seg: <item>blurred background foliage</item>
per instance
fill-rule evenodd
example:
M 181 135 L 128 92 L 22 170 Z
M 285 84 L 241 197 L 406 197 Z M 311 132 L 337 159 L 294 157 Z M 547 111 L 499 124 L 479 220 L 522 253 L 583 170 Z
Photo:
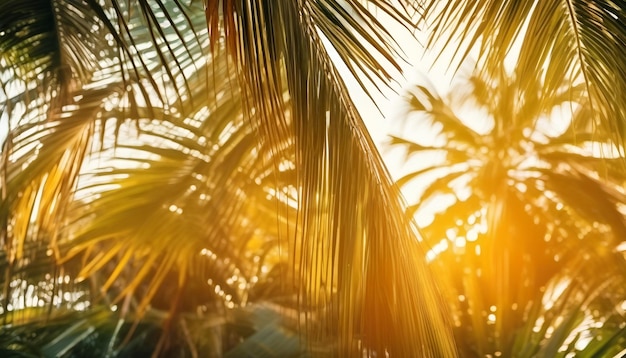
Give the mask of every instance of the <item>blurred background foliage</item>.
M 456 341 L 468 355 L 483 356 L 580 356 L 611 356 L 620 352 L 625 345 L 624 256 L 624 173 L 620 150 L 608 140 L 609 136 L 591 127 L 589 100 L 572 96 L 580 90 L 565 83 L 555 98 L 541 97 L 542 84 L 538 81 L 533 91 L 522 91 L 507 73 L 499 73 L 498 77 L 486 78 L 474 75 L 462 80 L 446 97 L 441 97 L 427 83 L 408 90 L 406 122 L 429 127 L 432 135 L 415 136 L 414 141 L 392 135 L 390 145 L 401 147 L 414 164 L 397 183 L 408 189 L 407 199 L 416 203 L 408 206 L 407 215 L 418 217 L 425 240 L 431 248 L 426 255 L 446 292 L 456 328 Z

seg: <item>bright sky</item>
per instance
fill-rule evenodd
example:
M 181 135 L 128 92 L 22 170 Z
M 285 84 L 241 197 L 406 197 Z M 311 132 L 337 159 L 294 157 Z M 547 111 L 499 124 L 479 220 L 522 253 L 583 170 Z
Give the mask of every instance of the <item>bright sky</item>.
M 406 97 L 407 90 L 418 84 L 426 84 L 444 97 L 449 91 L 453 78 L 454 66 L 449 68 L 456 47 L 454 42 L 437 58 L 443 46 L 433 46 L 435 50 L 427 51 L 424 47 L 428 40 L 428 34 L 422 23 L 422 30 L 413 35 L 406 29 L 392 21 L 379 17 L 379 21 L 385 24 L 405 55 L 406 61 L 398 60 L 402 67 L 402 73 L 397 74 L 392 89 L 386 89 L 382 84 L 383 94 L 379 94 L 375 88 L 370 91 L 380 111 L 360 87 L 358 83 L 347 76 L 344 76 L 353 99 L 394 180 L 403 176 L 434 161 L 441 159 L 441 153 L 426 153 L 406 158 L 404 148 L 398 147 L 391 148 L 388 142 L 391 134 L 411 140 L 415 140 L 426 143 L 434 138 L 428 126 L 411 121 L 406 121 L 408 106 Z M 428 225 L 432 222 L 434 213 L 442 210 L 451 203 L 443 195 L 439 201 L 426 203 L 416 214 L 416 222 L 421 227 Z M 401 188 L 408 204 L 415 204 L 429 180 L 414 180 Z
M 425 32 L 418 32 L 415 37 L 405 29 L 389 20 L 382 19 L 387 25 L 390 32 L 395 35 L 394 39 L 400 46 L 406 57 L 406 62 L 400 60 L 398 61 L 402 67 L 402 73 L 398 73 L 394 78 L 396 83 L 391 84 L 392 89 L 387 89 L 383 84 L 380 88 L 384 90 L 381 95 L 374 87 L 371 92 L 379 109 L 370 99 L 360 87 L 356 81 L 344 76 L 353 98 L 369 130 L 370 134 L 381 152 L 390 171 L 396 180 L 403 172 L 404 157 L 401 150 L 390 149 L 386 143 L 390 134 L 406 136 L 408 138 L 419 138 L 420 133 L 412 133 L 410 126 L 404 127 L 401 120 L 406 116 L 407 102 L 403 97 L 406 93 L 406 89 L 418 84 L 422 84 L 426 81 L 430 82 L 440 95 L 448 92 L 452 79 L 452 71 L 447 69 L 452 53 L 440 56 L 440 61 L 434 61 L 438 51 L 426 51 L 423 46 L 427 39 Z

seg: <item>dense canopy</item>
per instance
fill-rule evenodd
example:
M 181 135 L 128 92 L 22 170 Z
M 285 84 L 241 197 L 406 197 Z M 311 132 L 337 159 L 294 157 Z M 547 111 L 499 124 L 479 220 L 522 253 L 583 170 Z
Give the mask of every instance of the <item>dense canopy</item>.
M 626 349 L 626 322 L 623 121 L 626 110 L 626 4 L 622 1 L 509 1 L 279 0 L 275 1 L 187 0 L 5 0 L 0 3 L 0 265 L 5 273 L 0 280 L 0 353 L 21 356 L 366 356 L 552 356 L 573 354 L 613 356 Z M 471 62 L 470 80 L 445 99 L 424 84 L 408 84 L 410 113 L 403 120 L 431 124 L 438 142 L 424 144 L 405 131 L 390 140 L 422 159 L 422 167 L 394 182 L 358 111 L 354 91 L 364 91 L 373 98 L 400 72 L 406 52 L 426 49 L 402 47 L 402 38 L 420 32 L 427 35 L 426 48 L 457 53 L 453 58 L 439 57 L 453 71 Z M 418 228 L 414 218 L 429 201 L 440 202 L 429 225 Z M 417 179 L 425 188 L 421 194 L 405 191 L 408 207 L 398 188 Z M 353 77 L 360 88 L 348 88 L 346 78 Z M 488 130 L 476 131 L 476 123 L 491 123 Z M 425 152 L 446 157 L 435 163 Z M 558 134 L 556 115 L 566 125 Z M 481 114 L 475 121 L 463 113 Z

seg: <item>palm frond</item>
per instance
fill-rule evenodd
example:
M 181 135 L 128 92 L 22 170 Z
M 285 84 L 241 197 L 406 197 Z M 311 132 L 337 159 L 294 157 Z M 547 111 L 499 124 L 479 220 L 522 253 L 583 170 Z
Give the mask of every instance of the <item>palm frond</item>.
M 340 4 L 334 1 L 306 2 L 245 3 L 240 7 L 227 3 L 220 9 L 217 2 L 209 1 L 207 7 L 210 28 L 214 42 L 221 30 L 227 35 L 226 43 L 238 66 L 242 86 L 259 115 L 256 122 L 262 141 L 281 143 L 288 139 L 294 142 L 298 197 L 296 252 L 295 263 L 301 283 L 300 302 L 302 308 L 315 307 L 326 312 L 319 325 L 312 325 L 310 316 L 304 323 L 310 341 L 326 340 L 335 335 L 339 338 L 339 355 L 362 356 L 362 350 L 379 354 L 403 355 L 444 356 L 454 355 L 454 349 L 434 283 L 430 277 L 417 241 L 401 211 L 398 196 L 347 91 L 324 46 L 319 32 L 341 29 L 347 35 L 340 37 L 327 35 L 341 55 L 366 69 L 373 68 L 384 77 L 385 73 L 375 57 L 361 50 L 352 32 L 364 37 L 367 43 L 376 38 L 368 35 L 375 29 L 377 34 L 385 35 L 366 8 L 354 0 Z M 285 82 L 291 102 L 287 107 L 280 90 Z M 356 13 L 358 21 L 345 19 L 347 9 Z M 379 1 L 380 7 L 390 8 L 387 2 Z M 351 164 L 349 173 L 344 170 L 347 162 Z M 377 50 L 387 52 L 384 47 L 377 46 Z
M 463 60 L 476 50 L 481 70 L 492 74 L 502 71 L 505 60 L 509 59 L 514 65 L 513 74 L 522 88 L 531 84 L 538 75 L 543 81 L 543 97 L 551 98 L 558 91 L 564 78 L 573 83 L 581 83 L 591 103 L 590 107 L 595 125 L 605 129 L 617 143 L 623 144 L 623 120 L 626 110 L 623 105 L 626 98 L 626 63 L 621 59 L 625 57 L 626 29 L 624 25 L 626 16 L 624 4 L 619 1 L 585 1 L 554 0 L 518 2 L 498 1 L 469 1 L 449 2 L 441 6 L 436 2 L 427 2 L 426 16 L 432 28 L 431 45 L 440 40 L 448 47 L 457 45 L 452 39 L 459 38 L 461 44 L 455 49 L 459 59 Z
M 8 81 L 2 103 L 9 133 L 3 143 L 2 190 L 2 220 L 3 268 L 2 317 L 5 323 L 20 324 L 58 310 L 90 308 L 99 299 L 125 291 L 119 289 L 121 280 L 116 283 L 113 292 L 105 292 L 95 287 L 120 276 L 107 260 L 99 260 L 107 268 L 93 274 L 88 282 L 76 283 L 81 273 L 81 262 L 68 257 L 82 248 L 92 252 L 102 239 L 98 237 L 89 245 L 84 237 L 77 237 L 71 219 L 77 216 L 73 210 L 86 207 L 76 203 L 76 190 L 84 189 L 85 165 L 93 166 L 94 154 L 103 148 L 114 148 L 120 135 L 119 131 L 126 119 L 132 119 L 137 126 L 143 118 L 163 117 L 173 112 L 184 113 L 189 105 L 181 102 L 193 95 L 209 96 L 210 91 L 191 93 L 186 81 L 191 68 L 197 82 L 206 82 L 206 63 L 198 37 L 205 26 L 201 11 L 194 19 L 180 12 L 181 4 L 171 1 L 165 8 L 161 2 L 155 4 L 158 8 L 142 9 L 151 16 L 143 21 L 154 24 L 155 20 L 168 25 L 158 29 L 139 20 L 142 13 L 119 6 L 113 9 L 127 18 L 116 19 L 99 4 L 80 3 L 76 8 L 66 2 L 52 3 L 57 27 L 42 36 L 37 26 L 46 25 L 45 19 L 19 34 L 12 33 L 29 15 L 21 10 L 40 11 L 19 5 L 6 11 L 17 16 L 7 18 L 19 24 L 4 23 L 8 28 L 1 33 L 13 36 L 1 39 L 13 40 L 23 35 L 35 38 L 23 60 L 36 67 L 30 68 L 3 56 L 9 72 L 18 75 Z M 73 87 L 68 89 L 56 74 L 58 67 L 78 66 L 70 69 Z M 81 52 L 92 53 L 94 59 L 91 63 L 63 56 L 79 56 Z M 8 44 L 7 54 L 31 40 Z M 61 39 L 61 44 L 38 39 L 55 36 Z M 93 260 L 86 254 L 82 265 L 92 264 Z M 181 31 L 190 30 L 195 26 L 198 30 L 184 36 Z M 171 255 L 166 261 L 165 268 L 172 268 Z M 112 260 L 117 252 L 113 249 L 107 259 Z M 153 284 L 147 291 L 154 291 L 159 285 Z M 78 29 L 78 25 L 90 27 L 85 31 Z M 138 284 L 128 280 L 131 289 Z M 64 30 L 74 37 L 64 37 Z M 179 103 L 179 108 L 172 108 L 172 103 Z M 145 51 L 155 44 L 157 49 Z M 105 38 L 95 38 L 92 32 Z M 122 259 L 119 267 L 129 260 Z
M 624 325 L 624 310 L 621 306 L 624 301 L 625 293 L 623 289 L 624 273 L 624 258 L 622 253 L 617 252 L 600 254 L 592 252 L 584 258 L 576 258 L 564 265 L 559 274 L 554 276 L 546 286 L 545 292 L 541 294 L 527 310 L 526 323 L 515 340 L 513 348 L 522 358 L 539 355 L 564 356 L 573 354 L 584 357 L 603 356 L 616 356 L 626 345 L 626 333 Z

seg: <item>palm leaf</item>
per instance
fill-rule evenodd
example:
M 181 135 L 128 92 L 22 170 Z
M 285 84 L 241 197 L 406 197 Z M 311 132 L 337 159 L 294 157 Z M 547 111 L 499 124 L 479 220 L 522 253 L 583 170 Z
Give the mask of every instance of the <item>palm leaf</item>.
M 593 1 L 587 2 L 554 0 L 540 2 L 476 1 L 450 2 L 442 6 L 437 6 L 437 2 L 429 2 L 426 11 L 426 17 L 433 27 L 430 45 L 441 39 L 446 47 L 454 45 L 452 39 L 459 37 L 461 44 L 456 51 L 460 60 L 464 60 L 473 48 L 478 49 L 479 62 L 486 73 L 499 73 L 506 58 L 513 58 L 519 51 L 513 72 L 521 88 L 530 87 L 538 74 L 544 80 L 543 97 L 550 98 L 560 88 L 563 77 L 572 83 L 582 83 L 591 102 L 591 113 L 597 126 L 605 128 L 616 142 L 622 144 L 624 109 L 626 90 L 626 80 L 620 74 L 626 73 L 626 64 L 622 59 L 626 53 L 623 45 L 626 41 L 625 8 L 622 3 L 613 1 Z
M 625 296 L 622 287 L 624 264 L 622 254 L 600 254 L 592 253 L 585 259 L 574 259 L 564 265 L 560 273 L 554 276 L 548 285 L 544 294 L 528 309 L 529 315 L 514 345 L 522 358 L 538 355 L 565 356 L 574 352 L 577 356 L 612 356 L 619 353 L 626 343 L 626 337 L 623 325 L 623 310 L 619 307 Z M 599 266 L 606 267 L 606 262 L 611 262 L 611 271 L 602 270 L 602 276 L 594 268 Z
M 221 30 L 227 35 L 226 43 L 238 66 L 243 89 L 259 114 L 256 122 L 261 138 L 269 143 L 282 142 L 287 138 L 294 138 L 299 210 L 296 220 L 301 231 L 296 237 L 296 252 L 303 253 L 294 259 L 303 285 L 300 295 L 302 307 L 325 307 L 328 313 L 317 329 L 307 329 L 309 336 L 319 335 L 322 340 L 338 335 L 340 355 L 361 356 L 360 347 L 368 351 L 396 355 L 415 354 L 417 349 L 425 356 L 453 355 L 454 351 L 445 321 L 441 315 L 434 285 L 430 280 L 421 253 L 398 204 L 397 197 L 372 143 L 322 42 L 318 31 L 340 26 L 345 33 L 355 32 L 365 35 L 372 26 L 382 34 L 363 7 L 355 1 L 346 2 L 345 7 L 362 14 L 366 24 L 354 21 L 341 22 L 333 19 L 345 16 L 341 6 L 330 2 L 288 2 L 243 4 L 239 7 L 226 3 L 221 10 L 216 2 L 208 1 L 209 24 L 214 42 Z M 385 76 L 373 55 L 367 55 L 365 62 L 358 57 L 367 54 L 357 49 L 351 59 L 365 68 L 373 67 Z M 352 36 L 326 37 L 343 42 L 335 45 L 336 50 L 361 48 Z M 287 107 L 280 90 L 284 81 L 292 103 Z M 346 159 L 351 163 L 350 174 L 344 171 Z M 389 238 L 394 238 L 394 244 L 389 246 Z M 386 4 L 381 0 L 372 4 Z M 290 116 L 282 115 L 289 109 Z

